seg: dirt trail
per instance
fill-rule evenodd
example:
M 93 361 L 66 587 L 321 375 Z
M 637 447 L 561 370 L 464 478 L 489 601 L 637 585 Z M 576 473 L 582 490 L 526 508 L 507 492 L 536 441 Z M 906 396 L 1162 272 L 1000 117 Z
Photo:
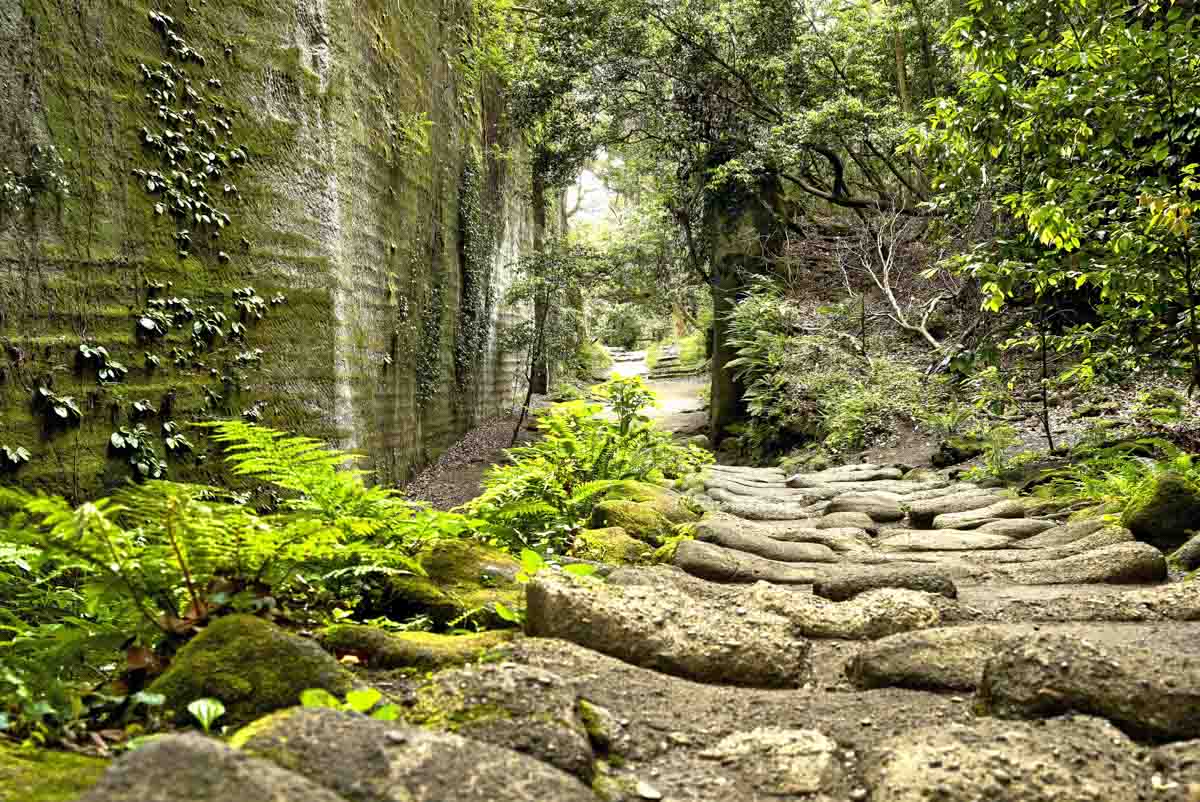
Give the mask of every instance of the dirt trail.
M 613 351 L 614 362 L 610 370 L 610 376 L 644 376 L 647 386 L 657 395 L 658 404 L 648 411 L 648 415 L 662 428 L 681 435 L 691 435 L 705 433 L 707 426 L 707 412 L 700 399 L 701 392 L 708 384 L 707 377 L 700 376 L 666 379 L 649 378 L 650 370 L 647 364 L 645 351 L 622 352 Z

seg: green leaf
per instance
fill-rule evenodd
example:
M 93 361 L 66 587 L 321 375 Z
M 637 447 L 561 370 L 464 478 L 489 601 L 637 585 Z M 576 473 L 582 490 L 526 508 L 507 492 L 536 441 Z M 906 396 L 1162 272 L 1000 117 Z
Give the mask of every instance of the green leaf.
M 520 557 L 522 569 L 525 573 L 532 576 L 545 567 L 545 562 L 539 553 L 529 549 L 523 549 Z
M 496 614 L 503 620 L 512 623 L 521 623 L 519 614 L 501 602 L 495 602 L 494 607 Z
M 375 706 L 383 698 L 381 692 L 373 688 L 368 688 L 350 691 L 346 696 L 346 704 L 350 709 L 361 713 L 365 713 Z
M 300 696 L 300 702 L 303 707 L 325 707 L 339 709 L 342 707 L 341 702 L 333 695 L 324 689 L 312 688 L 302 692 Z
M 398 719 L 400 714 L 399 708 L 394 704 L 388 704 L 380 707 L 371 713 L 371 718 L 384 721 L 394 721 Z
M 564 572 L 577 576 L 590 576 L 596 573 L 597 567 L 593 565 L 583 564 L 570 564 L 563 567 Z
M 205 732 L 209 732 L 212 724 L 226 712 L 226 708 L 221 701 L 213 698 L 203 698 L 192 701 L 187 707 L 188 712 L 200 723 Z

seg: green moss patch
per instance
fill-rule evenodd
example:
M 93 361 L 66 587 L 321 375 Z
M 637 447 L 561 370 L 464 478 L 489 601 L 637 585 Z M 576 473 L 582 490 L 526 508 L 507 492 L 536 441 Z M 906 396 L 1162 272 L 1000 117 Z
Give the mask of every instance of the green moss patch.
M 674 534 L 674 526 L 671 521 L 651 505 L 637 502 L 620 500 L 609 500 L 601 503 L 594 508 L 590 524 L 595 528 L 618 527 L 634 538 L 659 546 L 669 537 Z
M 584 559 L 611 564 L 638 564 L 648 562 L 651 555 L 651 548 L 644 542 L 632 537 L 621 527 L 608 527 L 608 528 L 584 530 L 577 535 L 574 546 L 574 556 Z
M 105 760 L 65 752 L 21 749 L 0 740 L 0 802 L 66 802 L 74 799 L 94 785 L 105 771 L 109 762 Z
M 691 523 L 699 520 L 699 516 L 688 504 L 684 496 L 667 488 L 644 482 L 628 482 L 607 493 L 607 499 L 632 501 L 644 504 L 654 509 L 674 524 Z
M 1122 516 L 1122 524 L 1131 530 L 1138 539 L 1166 552 L 1173 552 L 1200 529 L 1200 486 L 1179 474 L 1167 473 L 1155 478 L 1152 486 L 1142 498 L 1132 500 Z
M 423 632 L 388 632 L 379 628 L 361 625 L 338 625 L 324 629 L 318 636 L 318 641 L 328 650 L 340 657 L 348 654 L 356 656 L 369 668 L 393 669 L 400 668 L 434 669 L 476 661 L 490 649 L 510 640 L 516 635 L 513 631 L 495 631 L 466 635 L 447 635 Z
M 262 619 L 242 614 L 217 620 L 178 652 L 168 670 L 152 684 L 151 691 L 165 695 L 167 707 L 180 714 L 192 700 L 208 697 L 220 699 L 227 708 L 222 723 L 243 724 L 272 711 L 297 704 L 301 693 L 308 688 L 322 688 L 340 697 L 353 688 L 353 676 L 315 642 L 293 635 Z
M 523 606 L 524 589 L 516 580 L 521 565 L 506 553 L 471 540 L 443 540 L 426 547 L 415 557 L 427 576 L 401 576 L 390 579 L 384 613 L 393 619 L 401 620 L 417 615 L 428 615 L 438 626 L 446 626 L 465 616 L 486 626 L 500 628 L 512 625 L 494 613 L 497 601 L 512 609 Z

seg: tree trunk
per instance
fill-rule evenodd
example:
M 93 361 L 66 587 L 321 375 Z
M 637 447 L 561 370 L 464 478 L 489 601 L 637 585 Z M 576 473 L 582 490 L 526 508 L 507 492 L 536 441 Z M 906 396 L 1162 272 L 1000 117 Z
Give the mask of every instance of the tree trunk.
M 898 94 L 900 99 L 902 109 L 906 116 L 912 115 L 912 104 L 907 75 L 907 52 L 899 27 L 893 29 Z
M 726 366 L 737 355 L 728 341 L 728 314 L 734 309 L 741 284 L 735 265 L 727 264 L 714 266 L 714 277 L 710 284 L 713 306 L 713 335 L 711 361 L 710 406 L 710 438 L 715 446 L 728 435 L 728 426 L 744 417 L 743 386 Z
M 533 238 L 533 249 L 539 252 L 544 248 L 547 222 L 546 189 L 543 180 L 535 175 L 532 184 L 532 201 L 534 217 Z M 529 377 L 529 394 L 546 394 L 549 389 L 549 368 L 545 355 L 545 349 L 534 354 Z M 534 320 L 544 321 L 549 312 L 539 294 L 535 301 Z

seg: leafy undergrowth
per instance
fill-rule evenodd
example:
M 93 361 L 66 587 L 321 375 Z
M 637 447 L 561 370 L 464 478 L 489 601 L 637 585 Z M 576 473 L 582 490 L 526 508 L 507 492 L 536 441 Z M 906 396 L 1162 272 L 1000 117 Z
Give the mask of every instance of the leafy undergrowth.
M 645 481 L 687 475 L 712 460 L 711 454 L 697 447 L 676 445 L 670 434 L 656 428 L 643 411 L 654 399 L 638 377 L 614 378 L 598 389 L 615 414 L 615 420 L 605 417 L 601 406 L 580 401 L 561 404 L 542 414 L 537 421 L 544 437 L 532 445 L 508 450 L 509 464 L 495 466 L 485 478 L 485 493 L 464 507 L 471 516 L 488 521 L 487 533 L 512 552 L 529 548 L 562 554 L 602 497 L 629 481 Z

